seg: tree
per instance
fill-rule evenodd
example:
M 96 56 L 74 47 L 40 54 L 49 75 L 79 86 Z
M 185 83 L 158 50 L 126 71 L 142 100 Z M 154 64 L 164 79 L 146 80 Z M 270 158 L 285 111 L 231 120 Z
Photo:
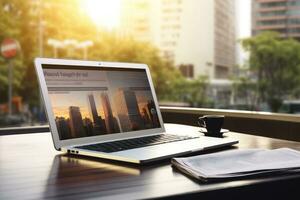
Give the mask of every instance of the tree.
M 112 31 L 106 31 L 94 25 L 89 16 L 83 13 L 78 0 L 62 0 L 58 1 L 46 0 L 41 1 L 35 0 L 30 1 L 4 0 L 0 3 L 0 16 L 3 23 L 0 23 L 1 30 L 5 30 L 0 33 L 0 39 L 10 36 L 16 38 L 20 42 L 23 54 L 16 59 L 16 65 L 18 66 L 15 71 L 15 89 L 15 94 L 23 96 L 25 102 L 29 104 L 31 108 L 39 106 L 39 97 L 38 86 L 33 62 L 34 58 L 40 56 L 39 51 L 39 29 L 42 28 L 43 48 L 43 57 L 53 57 L 53 47 L 47 45 L 47 40 L 51 38 L 59 40 L 74 39 L 79 41 L 92 40 L 94 45 L 88 49 L 88 59 L 93 60 L 145 63 L 149 65 L 157 95 L 160 100 L 168 100 L 177 99 L 175 92 L 179 81 L 182 82 L 180 87 L 185 87 L 185 84 L 189 84 L 188 89 L 180 90 L 184 92 L 190 92 L 192 98 L 196 98 L 197 93 L 191 89 L 192 81 L 187 81 L 174 66 L 171 62 L 162 58 L 158 49 L 150 43 L 138 41 L 131 37 L 118 36 L 118 34 Z M 0 89 L 1 99 L 5 101 L 2 94 L 7 94 L 7 69 L 3 68 L 4 61 L 0 60 Z M 82 59 L 83 54 L 82 49 L 77 49 L 73 48 L 72 55 L 68 54 L 67 48 L 58 49 L 58 58 L 65 58 Z M 58 10 L 60 12 L 52 12 Z
M 200 75 L 197 79 L 193 80 L 187 80 L 186 89 L 187 96 L 186 97 L 186 101 L 191 105 L 194 107 L 198 107 L 203 106 L 206 104 L 207 104 L 207 94 L 206 89 L 208 84 L 207 81 L 207 77 L 201 76 Z
M 39 29 L 42 28 L 42 39 L 43 57 L 53 57 L 53 48 L 47 45 L 47 40 L 50 38 L 58 39 L 62 40 L 72 38 L 81 41 L 89 39 L 94 39 L 95 33 L 95 29 L 90 21 L 88 21 L 87 16 L 84 17 L 80 10 L 77 0 L 62 0 L 58 1 L 44 0 L 40 1 L 37 0 L 33 1 L 22 1 L 23 5 L 20 9 L 23 14 L 22 20 L 19 25 L 18 28 L 21 33 L 21 35 L 19 39 L 21 44 L 23 54 L 23 64 L 25 68 L 25 75 L 22 80 L 23 85 L 19 92 L 21 96 L 23 96 L 25 102 L 29 104 L 31 108 L 39 106 L 40 101 L 38 85 L 33 62 L 34 58 L 41 56 L 39 53 L 40 49 L 39 45 Z M 67 58 L 66 50 L 59 52 L 60 58 Z M 74 58 L 83 59 L 77 50 L 76 55 L 71 56 Z M 55 10 L 59 10 L 59 12 L 52 12 Z
M 191 106 L 195 107 L 206 106 L 209 102 L 207 96 L 207 90 L 208 82 L 207 77 L 203 76 L 199 76 L 198 78 L 194 79 L 188 79 L 182 76 L 178 76 L 178 78 L 174 81 L 171 84 L 172 89 L 169 93 L 169 100 L 187 102 Z
M 240 103 L 240 106 L 242 106 L 242 109 L 252 110 L 257 110 L 258 106 L 257 99 L 258 101 L 258 94 L 256 90 L 256 82 L 249 77 L 243 76 L 239 77 L 235 77 L 233 80 L 233 87 L 236 101 Z
M 285 98 L 289 97 L 299 86 L 300 72 L 300 43 L 293 39 L 282 39 L 278 33 L 270 32 L 264 32 L 254 37 L 242 40 L 242 45 L 246 51 L 250 53 L 249 63 L 251 72 L 255 74 L 257 78 L 257 90 L 259 94 L 259 100 L 267 103 L 273 112 L 277 112 Z
M 24 16 L 24 12 L 20 12 L 24 7 L 25 9 L 24 2 L 20 2 L 16 0 L 9 1 L 0 1 L 0 31 L 1 29 L 0 36 L 0 43 L 4 39 L 8 37 L 13 38 L 18 40 L 21 34 L 20 31 L 20 20 L 22 20 Z M 18 94 L 19 91 L 22 86 L 22 81 L 24 74 L 24 66 L 22 63 L 22 56 L 19 51 L 19 55 L 12 60 L 12 65 L 14 66 L 13 77 L 14 77 L 13 81 L 14 95 Z M 8 61 L 2 57 L 0 57 L 0 103 L 7 102 L 8 78 Z
M 15 38 L 20 42 L 21 50 L 21 54 L 15 59 L 14 82 L 14 94 L 22 96 L 25 102 L 29 104 L 31 108 L 39 106 L 39 97 L 38 86 L 33 62 L 34 58 L 40 56 L 39 51 L 39 29 L 42 28 L 43 48 L 43 57 L 53 57 L 53 50 L 51 46 L 47 45 L 47 40 L 51 38 L 60 40 L 73 39 L 80 41 L 91 40 L 94 42 L 94 46 L 89 48 L 89 59 L 94 60 L 147 63 L 150 68 L 155 88 L 160 99 L 167 98 L 168 94 L 172 88 L 172 82 L 181 75 L 171 62 L 161 58 L 159 50 L 149 43 L 145 42 L 141 42 L 129 37 L 120 37 L 113 32 L 104 30 L 95 26 L 87 14 L 82 11 L 78 0 L 62 0 L 58 1 L 46 0 L 41 1 L 35 0 L 30 1 L 6 0 L 0 1 L 0 15 L 1 19 L 0 26 L 1 30 L 0 37 L 1 40 L 6 37 L 11 37 Z M 1 102 L 7 102 L 7 70 L 6 61 L 0 58 L 0 86 Z M 68 55 L 68 49 L 59 49 L 58 54 L 58 58 L 65 58 L 82 59 L 83 54 L 82 50 L 73 48 L 72 55 Z M 54 14 L 54 10 L 60 10 Z

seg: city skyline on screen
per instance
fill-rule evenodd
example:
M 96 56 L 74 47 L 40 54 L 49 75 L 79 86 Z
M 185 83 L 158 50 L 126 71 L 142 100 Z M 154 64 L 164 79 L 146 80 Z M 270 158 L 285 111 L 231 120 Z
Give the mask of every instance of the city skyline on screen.
M 85 73 L 85 77 L 77 81 L 71 76 L 69 82 L 68 78 L 55 77 L 51 76 L 53 73 L 49 73 L 48 69 L 44 69 L 44 73 L 50 76 L 45 80 L 48 81 L 48 89 L 57 129 L 61 140 L 84 137 L 118 133 L 148 129 L 161 127 L 159 121 L 156 108 L 148 80 L 145 71 L 105 71 L 81 70 Z M 71 74 L 72 70 L 68 69 L 54 69 L 58 71 Z M 61 86 L 54 82 L 56 78 L 64 82 Z M 97 83 L 97 72 L 102 78 Z M 96 82 L 91 83 L 91 76 Z M 92 84 L 87 88 L 85 83 Z M 65 83 L 66 87 L 62 87 Z

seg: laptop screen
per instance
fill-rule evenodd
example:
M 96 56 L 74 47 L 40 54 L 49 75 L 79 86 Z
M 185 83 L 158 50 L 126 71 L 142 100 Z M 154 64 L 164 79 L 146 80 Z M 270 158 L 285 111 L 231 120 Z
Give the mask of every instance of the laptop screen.
M 145 69 L 133 69 L 109 67 L 94 67 L 51 65 L 42 64 L 42 66 L 54 116 L 60 140 L 62 140 L 101 135 L 134 131 L 161 127 L 152 93 Z

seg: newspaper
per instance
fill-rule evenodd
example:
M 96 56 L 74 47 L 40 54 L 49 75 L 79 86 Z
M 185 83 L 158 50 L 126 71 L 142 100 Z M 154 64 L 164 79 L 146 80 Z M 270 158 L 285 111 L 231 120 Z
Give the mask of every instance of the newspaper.
M 242 177 L 246 177 L 264 174 L 288 172 L 295 172 L 300 169 L 300 152 L 287 148 L 282 148 L 273 150 L 259 149 L 233 150 L 210 154 L 196 156 L 183 158 L 172 158 L 172 165 L 181 171 L 195 178 L 203 181 L 207 181 L 211 179 L 222 179 Z

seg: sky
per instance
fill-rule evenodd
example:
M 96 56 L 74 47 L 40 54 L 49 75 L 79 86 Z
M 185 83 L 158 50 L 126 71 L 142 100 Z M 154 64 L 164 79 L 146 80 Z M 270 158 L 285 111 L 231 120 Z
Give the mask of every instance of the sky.
M 87 13 L 97 26 L 103 26 L 110 30 L 118 26 L 119 24 L 120 16 L 121 0 L 81 0 L 81 6 L 86 13 Z
M 236 4 L 237 28 L 237 36 L 240 38 L 246 37 L 250 36 L 251 32 L 251 0 L 236 0 Z
M 87 117 L 88 118 L 92 118 L 88 106 L 89 106 L 88 97 L 89 94 L 93 94 L 96 104 L 98 115 L 100 115 L 103 119 L 104 117 L 104 112 L 102 108 L 102 105 L 99 105 L 101 101 L 100 98 L 101 92 L 97 91 L 71 91 L 73 92 L 65 93 L 56 93 L 54 92 L 50 94 L 51 101 L 53 110 L 55 117 L 60 117 L 69 118 L 69 107 L 71 106 L 75 106 L 80 108 L 80 110 L 82 117 L 83 118 Z
M 251 36 L 251 0 L 236 0 L 236 23 L 237 33 L 236 31 L 237 37 L 238 39 L 245 38 Z M 247 58 L 247 54 L 244 52 L 243 51 L 240 45 L 237 48 L 237 60 L 238 64 L 242 65 Z

